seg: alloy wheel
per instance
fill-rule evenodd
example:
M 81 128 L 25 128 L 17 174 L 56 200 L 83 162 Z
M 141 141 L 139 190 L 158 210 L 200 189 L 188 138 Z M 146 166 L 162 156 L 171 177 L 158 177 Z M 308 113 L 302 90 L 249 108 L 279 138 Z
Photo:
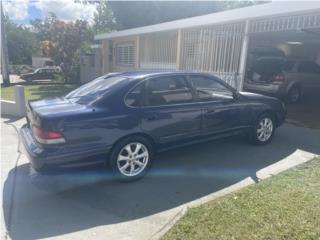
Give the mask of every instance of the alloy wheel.
M 117 160 L 117 166 L 120 173 L 124 175 L 129 177 L 133 177 L 138 175 L 145 169 L 148 164 L 149 158 L 149 153 L 148 148 L 143 144 L 138 142 L 134 142 L 126 145 L 121 149 L 118 155 Z
M 264 117 L 266 118 L 262 118 L 258 124 L 257 133 L 257 137 L 259 141 L 264 142 L 268 141 L 272 135 L 273 131 L 273 120 L 268 117 Z

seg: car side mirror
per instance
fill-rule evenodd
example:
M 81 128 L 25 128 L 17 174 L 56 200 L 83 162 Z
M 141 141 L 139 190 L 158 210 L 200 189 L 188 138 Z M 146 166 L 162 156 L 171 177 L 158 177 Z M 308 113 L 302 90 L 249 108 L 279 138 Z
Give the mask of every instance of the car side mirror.
M 233 98 L 234 100 L 238 100 L 239 98 L 239 93 L 236 91 L 234 91 L 233 94 Z

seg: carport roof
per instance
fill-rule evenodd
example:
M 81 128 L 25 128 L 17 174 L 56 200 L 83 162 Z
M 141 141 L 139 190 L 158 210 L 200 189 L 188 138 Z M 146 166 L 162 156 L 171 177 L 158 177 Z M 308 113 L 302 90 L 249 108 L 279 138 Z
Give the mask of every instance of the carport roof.
M 296 2 L 275 2 L 247 7 L 230 10 L 189 18 L 168 22 L 136 28 L 121 31 L 117 31 L 103 34 L 96 35 L 94 40 L 110 39 L 120 37 L 124 37 L 132 35 L 141 34 L 188 28 L 189 28 L 207 25 L 227 23 L 241 21 L 245 20 L 262 18 L 274 16 L 282 16 L 296 14 L 306 13 L 311 12 L 320 11 L 320 1 L 304 1 Z

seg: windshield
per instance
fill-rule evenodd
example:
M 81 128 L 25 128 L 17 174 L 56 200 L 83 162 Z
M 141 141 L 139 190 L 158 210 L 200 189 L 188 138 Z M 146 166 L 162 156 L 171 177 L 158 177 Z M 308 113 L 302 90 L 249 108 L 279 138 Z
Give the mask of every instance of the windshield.
M 86 84 L 85 84 L 71 92 L 64 97 L 67 99 L 73 99 L 77 102 L 79 103 L 88 104 L 96 101 L 102 97 L 107 93 L 111 90 L 110 89 L 118 83 L 128 78 L 117 76 L 113 76 L 115 77 L 102 78 L 98 78 Z

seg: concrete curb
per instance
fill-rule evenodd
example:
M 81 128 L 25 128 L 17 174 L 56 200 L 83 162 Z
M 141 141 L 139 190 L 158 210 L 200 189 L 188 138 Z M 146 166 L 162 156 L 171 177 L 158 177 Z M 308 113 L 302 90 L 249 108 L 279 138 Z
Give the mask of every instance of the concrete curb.
M 165 235 L 175 224 L 179 220 L 183 217 L 189 208 L 196 207 L 232 193 L 259 182 L 259 181 L 267 179 L 282 172 L 290 169 L 299 165 L 307 162 L 311 160 L 319 155 L 300 150 L 296 150 L 293 154 L 282 160 L 258 171 L 256 174 L 258 182 L 252 178 L 248 177 L 237 183 L 221 190 L 198 199 L 185 204 L 181 206 L 181 211 L 177 214 L 164 225 L 157 232 L 153 234 L 150 240 L 155 240 L 159 239 Z

